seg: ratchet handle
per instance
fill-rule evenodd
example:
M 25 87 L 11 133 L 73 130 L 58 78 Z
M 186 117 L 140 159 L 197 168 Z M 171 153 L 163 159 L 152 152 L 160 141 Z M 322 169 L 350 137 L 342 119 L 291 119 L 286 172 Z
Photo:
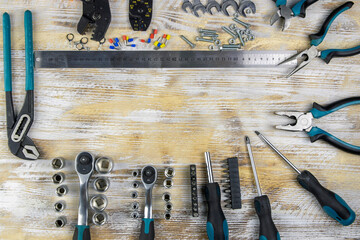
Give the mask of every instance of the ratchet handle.
M 271 214 L 271 207 L 269 199 L 267 195 L 263 195 L 255 198 L 254 201 L 255 209 L 260 221 L 260 240 L 280 240 L 280 235 L 273 221 Z
M 315 102 L 313 103 L 313 107 L 310 111 L 312 114 L 314 118 L 318 119 L 322 117 L 332 113 L 346 107 L 354 105 L 359 105 L 360 103 L 360 97 L 352 97 L 350 98 L 346 98 L 332 103 L 326 106 L 322 106 Z
M 34 63 L 33 42 L 33 36 L 32 19 L 32 15 L 31 11 L 27 10 L 26 10 L 24 14 L 24 18 L 25 38 L 25 53 L 26 73 L 26 80 L 25 87 L 26 91 L 30 90 L 34 90 Z
M 333 59 L 331 58 L 340 57 L 348 57 L 360 54 L 360 45 L 358 46 L 353 48 L 347 49 L 330 49 L 322 51 L 321 50 L 320 58 L 326 62 L 327 64 Z
M 308 134 L 310 138 L 311 142 L 314 142 L 320 139 L 321 139 L 327 142 L 333 146 L 349 153 L 360 155 L 360 146 L 356 146 L 346 142 L 321 129 L 317 127 L 313 127 Z
M 298 175 L 297 179 L 301 186 L 305 189 L 313 194 L 316 198 L 326 213 L 341 224 L 345 226 L 352 224 L 355 220 L 356 216 L 354 212 L 340 196 L 329 190 L 323 187 L 319 182 L 309 171 L 305 170 Z
M 321 44 L 325 37 L 331 25 L 336 18 L 343 12 L 349 9 L 353 6 L 354 3 L 350 1 L 347 2 L 336 9 L 329 15 L 323 24 L 319 32 L 315 34 L 312 34 L 308 37 L 310 37 L 311 43 L 309 43 L 313 46 L 317 46 Z
M 143 218 L 142 220 L 141 231 L 139 240 L 154 240 L 155 238 L 154 221 L 154 219 Z
M 300 1 L 292 7 L 292 9 L 294 16 L 298 16 L 302 18 L 305 18 L 306 16 L 306 9 L 311 5 L 318 1 L 319 0 L 302 0 Z
M 279 7 L 287 4 L 287 0 L 273 0 L 276 4 L 277 7 Z
M 4 86 L 5 92 L 11 92 L 12 90 L 12 75 L 11 54 L 11 27 L 10 18 L 9 14 L 5 12 L 3 15 L 3 45 L 4 65 Z
M 73 236 L 73 240 L 91 240 L 90 234 L 90 230 L 89 226 L 85 225 L 76 225 L 75 231 Z

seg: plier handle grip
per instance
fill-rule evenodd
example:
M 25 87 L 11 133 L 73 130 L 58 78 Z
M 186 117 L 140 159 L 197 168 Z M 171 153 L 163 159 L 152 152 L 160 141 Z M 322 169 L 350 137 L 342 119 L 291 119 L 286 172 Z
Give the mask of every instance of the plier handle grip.
M 296 112 L 276 112 L 277 115 L 286 116 L 295 119 L 295 123 L 290 124 L 282 126 L 276 126 L 277 129 L 285 130 L 290 131 L 305 131 L 310 138 L 311 142 L 314 142 L 321 139 L 338 148 L 347 152 L 356 154 L 360 155 L 360 146 L 356 146 L 346 142 L 321 129 L 322 128 L 312 126 L 312 119 L 319 119 L 334 112 L 346 107 L 354 105 L 360 105 L 360 97 L 351 97 L 353 98 L 348 98 L 337 101 L 326 106 L 322 106 L 316 103 L 313 103 L 313 107 L 310 111 L 306 113 Z
M 25 51 L 26 73 L 26 81 L 25 85 L 26 95 L 24 103 L 18 115 L 15 113 L 13 104 L 12 91 L 12 78 L 11 55 L 11 30 L 10 17 L 8 13 L 3 13 L 3 41 L 4 49 L 3 47 L 4 57 L 4 86 L 6 98 L 7 133 L 8 137 L 8 145 L 11 152 L 17 157 L 28 160 L 34 160 L 39 157 L 39 153 L 34 143 L 27 135 L 33 122 L 34 116 L 34 64 L 33 47 L 32 24 L 32 14 L 28 9 L 24 15 L 25 39 Z

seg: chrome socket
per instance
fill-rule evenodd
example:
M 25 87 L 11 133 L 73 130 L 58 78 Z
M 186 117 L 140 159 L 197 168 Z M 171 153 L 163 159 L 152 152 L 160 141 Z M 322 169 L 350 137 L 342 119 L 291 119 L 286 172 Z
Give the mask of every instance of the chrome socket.
M 133 210 L 137 210 L 141 207 L 140 206 L 138 202 L 132 202 L 131 205 L 131 209 Z
M 108 201 L 105 195 L 99 194 L 94 196 L 93 196 L 90 201 L 90 207 L 95 211 L 100 212 L 105 210 L 108 204 Z
M 55 226 L 58 228 L 62 228 L 67 224 L 67 220 L 65 216 L 60 216 L 62 217 L 58 217 L 55 221 Z
M 104 212 L 98 212 L 94 214 L 92 218 L 92 221 L 95 225 L 100 226 L 104 225 L 108 220 L 108 215 Z
M 164 217 L 165 220 L 170 220 L 172 217 L 171 212 L 165 212 Z
M 169 192 L 165 192 L 162 196 L 162 199 L 166 202 L 170 202 L 172 198 L 170 193 Z
M 56 212 L 62 212 L 66 207 L 66 203 L 63 201 L 59 201 L 54 204 L 54 208 Z
M 137 187 L 138 189 L 141 183 L 139 181 L 135 181 L 131 183 L 133 184 L 131 186 L 136 189 Z
M 138 177 L 140 175 L 140 171 L 137 169 L 135 170 L 133 170 L 132 173 L 132 177 Z
M 173 180 L 171 179 L 165 179 L 163 183 L 163 186 L 167 189 L 171 189 L 173 186 Z
M 136 199 L 138 196 L 138 192 L 136 191 L 132 191 L 134 192 L 130 192 L 132 193 L 130 194 L 132 199 Z
M 56 188 L 56 194 L 60 197 L 65 196 L 68 192 L 68 187 L 66 185 L 62 185 Z
M 99 192 L 106 192 L 108 189 L 110 185 L 110 182 L 108 178 L 104 177 L 99 177 L 94 180 L 94 189 Z
M 137 219 L 141 216 L 140 215 L 139 212 L 132 212 L 130 216 L 132 217 L 130 218 Z
M 65 177 L 64 173 L 60 172 L 59 173 L 55 173 L 52 178 L 52 180 L 54 184 L 58 184 L 62 183 L 65 179 Z
M 95 162 L 95 169 L 98 173 L 103 174 L 107 174 L 111 172 L 113 168 L 113 162 L 110 158 L 106 157 L 99 157 Z
M 171 167 L 167 167 L 164 172 L 165 176 L 168 178 L 173 178 L 175 175 L 175 169 Z
M 65 166 L 65 162 L 63 158 L 59 157 L 55 158 L 52 161 L 52 165 L 53 169 L 57 170 L 61 169 Z
M 173 204 L 171 202 L 167 202 L 165 205 L 165 209 L 168 213 L 169 212 L 173 209 Z

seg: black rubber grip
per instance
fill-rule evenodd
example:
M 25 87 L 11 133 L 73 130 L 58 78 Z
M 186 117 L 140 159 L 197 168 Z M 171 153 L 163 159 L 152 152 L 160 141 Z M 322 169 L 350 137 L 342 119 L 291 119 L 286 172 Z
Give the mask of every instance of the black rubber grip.
M 263 196 L 256 197 L 254 200 L 255 209 L 260 221 L 260 239 L 266 239 L 262 237 L 264 237 L 268 240 L 276 240 L 280 239 L 280 236 L 278 231 L 273 221 L 271 213 L 271 207 L 269 199 L 267 195 L 261 195 Z
M 323 187 L 319 182 L 309 171 L 305 170 L 298 175 L 297 179 L 301 186 L 305 189 L 313 194 L 316 198 L 322 207 L 325 212 L 330 216 L 345 226 L 349 225 L 354 222 L 355 218 L 355 214 L 353 211 L 346 203 L 342 198 L 333 192 Z
M 315 102 L 313 104 L 313 108 L 317 109 L 318 110 L 323 112 L 328 111 L 333 111 L 336 109 L 345 107 L 348 105 L 356 105 L 351 103 L 353 103 L 359 101 L 360 101 L 360 95 L 359 97 L 355 97 L 347 98 L 334 102 L 325 106 L 323 106 Z
M 139 240 L 154 240 L 155 238 L 154 222 L 153 219 L 143 219 L 142 222 L 140 235 Z
M 307 8 L 319 0 L 306 0 L 301 6 L 299 15 L 298 16 L 302 18 L 305 18 L 306 16 L 306 12 Z

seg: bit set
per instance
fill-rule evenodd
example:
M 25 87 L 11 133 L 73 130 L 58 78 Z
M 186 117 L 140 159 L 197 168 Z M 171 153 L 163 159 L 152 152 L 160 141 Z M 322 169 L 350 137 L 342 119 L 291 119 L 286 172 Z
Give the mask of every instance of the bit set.
M 234 157 L 232 158 L 228 158 L 223 166 L 227 168 L 224 170 L 226 181 L 225 179 L 226 184 L 222 186 L 224 187 L 224 190 L 223 190 L 226 194 L 227 199 L 224 201 L 227 203 L 225 207 L 231 208 L 234 209 L 241 209 L 242 205 L 241 200 L 241 191 L 240 184 L 240 183 L 238 158 Z

